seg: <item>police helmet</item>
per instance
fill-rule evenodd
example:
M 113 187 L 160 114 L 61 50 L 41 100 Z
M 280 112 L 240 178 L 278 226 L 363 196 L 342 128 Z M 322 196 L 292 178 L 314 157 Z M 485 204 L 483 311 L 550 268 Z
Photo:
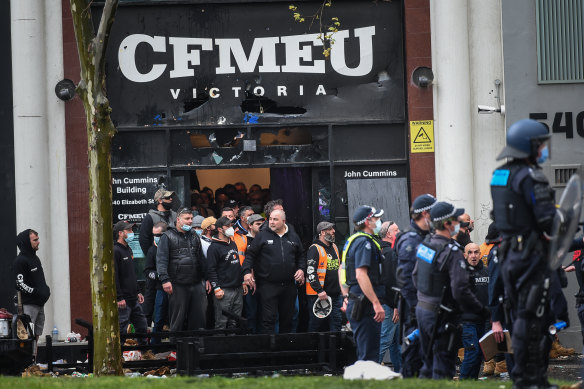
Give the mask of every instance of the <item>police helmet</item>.
M 506 146 L 496 159 L 499 160 L 505 158 L 515 158 L 520 159 L 532 157 L 537 157 L 538 148 L 541 144 L 549 139 L 550 135 L 546 127 L 540 122 L 530 119 L 522 119 L 511 125 L 507 131 L 506 138 Z

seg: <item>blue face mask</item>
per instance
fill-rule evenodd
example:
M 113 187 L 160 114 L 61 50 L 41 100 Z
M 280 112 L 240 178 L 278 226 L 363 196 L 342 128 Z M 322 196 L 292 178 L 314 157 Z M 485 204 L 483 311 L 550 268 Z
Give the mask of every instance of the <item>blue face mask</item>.
M 376 225 L 374 229 L 373 230 L 374 234 L 376 234 L 376 235 L 380 232 L 382 225 L 382 223 L 380 219 L 379 218 L 376 222 Z
M 129 242 L 134 240 L 134 238 L 135 234 L 133 233 L 128 233 L 126 238 L 125 239 L 126 242 Z
M 538 156 L 537 163 L 540 164 L 541 164 L 545 162 L 549 157 L 549 150 L 547 145 L 541 150 L 541 154 L 539 158 Z
M 159 236 L 155 236 L 154 239 L 155 244 L 158 245 L 161 237 Z
M 192 226 L 190 225 L 186 225 L 186 224 L 181 227 L 183 231 L 188 232 L 192 229 Z
M 202 234 L 203 230 L 201 229 L 196 229 L 195 231 L 200 237 Z

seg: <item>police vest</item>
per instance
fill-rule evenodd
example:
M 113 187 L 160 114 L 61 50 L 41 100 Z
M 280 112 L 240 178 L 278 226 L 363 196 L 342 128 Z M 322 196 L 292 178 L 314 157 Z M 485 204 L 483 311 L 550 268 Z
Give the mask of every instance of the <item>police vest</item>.
M 443 288 L 449 286 L 449 279 L 448 270 L 445 266 L 449 259 L 450 253 L 459 249 L 454 244 L 446 242 L 441 244 L 434 244 L 430 243 L 430 235 L 419 244 L 416 252 L 417 262 L 417 283 L 418 291 L 428 296 L 435 297 L 442 297 Z M 443 250 L 449 250 L 443 263 L 439 265 L 437 259 Z
M 242 265 L 244 261 L 247 247 L 247 236 L 237 233 L 236 232 L 232 238 L 232 239 L 235 243 L 237 247 L 238 254 L 240 263 L 240 265 Z
M 513 163 L 509 163 L 500 167 L 494 171 L 490 185 L 493 202 L 493 216 L 497 229 L 502 232 L 511 233 L 517 233 L 529 229 L 533 229 L 536 224 L 531 208 L 524 198 L 523 194 L 515 192 L 512 188 L 512 182 L 516 181 L 520 182 L 530 174 L 530 169 L 526 164 Z
M 319 257 L 317 271 L 317 277 L 321 286 L 324 287 L 325 278 L 327 270 L 328 260 L 328 255 L 325 249 L 321 246 L 317 244 L 311 245 L 316 247 L 318 251 Z M 306 282 L 306 295 L 316 295 L 317 293 L 311 286 L 309 282 Z M 332 242 L 332 246 L 336 254 L 336 258 L 339 259 L 339 253 L 336 245 Z
M 365 237 L 375 244 L 378 250 L 377 257 L 378 262 L 381 255 L 381 246 L 371 235 L 361 232 L 357 232 L 348 238 L 344 246 L 342 254 L 342 263 L 345 264 L 346 273 L 345 278 L 345 284 L 349 286 L 358 284 L 356 277 L 355 260 L 351 256 L 347 261 L 347 254 L 352 243 L 356 238 Z M 371 266 L 368 275 L 373 286 L 379 285 L 381 270 L 380 272 L 379 266 Z

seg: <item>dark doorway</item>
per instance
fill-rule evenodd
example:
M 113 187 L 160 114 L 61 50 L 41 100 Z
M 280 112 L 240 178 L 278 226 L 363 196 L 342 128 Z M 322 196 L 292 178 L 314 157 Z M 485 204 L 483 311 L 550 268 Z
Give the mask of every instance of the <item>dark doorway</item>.
M 272 199 L 282 198 L 288 223 L 293 225 L 303 244 L 305 249 L 312 243 L 313 237 L 313 228 L 311 174 L 311 168 L 284 167 L 286 168 L 270 168 L 271 194 Z

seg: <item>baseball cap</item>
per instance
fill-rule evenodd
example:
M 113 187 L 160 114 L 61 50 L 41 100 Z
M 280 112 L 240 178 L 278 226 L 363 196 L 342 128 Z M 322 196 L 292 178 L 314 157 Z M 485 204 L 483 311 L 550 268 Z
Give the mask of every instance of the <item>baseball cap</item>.
M 119 232 L 127 229 L 131 229 L 135 224 L 127 221 L 119 221 L 114 225 L 113 230 L 113 231 L 116 235 Z
M 419 213 L 430 210 L 437 202 L 437 199 L 433 195 L 429 194 L 424 194 L 419 196 L 413 201 L 411 209 L 411 213 Z
M 247 220 L 248 225 L 249 225 L 257 221 L 263 221 L 266 219 L 259 214 L 253 214 L 249 216 Z
M 444 220 L 450 218 L 456 218 L 464 213 L 464 208 L 455 208 L 452 204 L 445 202 L 437 202 L 430 210 L 430 216 L 433 221 L 439 221 Z
M 327 230 L 335 226 L 334 223 L 329 222 L 325 221 L 321 221 L 323 222 L 318 223 L 317 228 L 317 233 L 319 233 L 323 231 L 323 230 Z
M 195 227 L 201 227 L 202 222 L 206 219 L 202 216 L 198 215 L 194 217 L 193 220 L 192 226 Z
M 229 218 L 225 216 L 223 216 L 216 220 L 215 225 L 218 228 L 231 225 L 235 222 Z
M 169 191 L 163 188 L 157 190 L 154 196 L 154 200 L 157 201 L 158 201 L 163 198 L 167 197 L 171 197 L 176 193 L 173 191 Z
M 359 225 L 363 224 L 367 220 L 373 217 L 379 217 L 383 215 L 384 211 L 382 210 L 377 211 L 375 208 L 367 205 L 362 205 L 357 208 L 354 213 L 352 219 L 354 224 Z
M 202 229 L 205 230 L 212 225 L 214 225 L 217 221 L 218 220 L 214 217 L 207 217 L 202 221 L 201 226 Z

